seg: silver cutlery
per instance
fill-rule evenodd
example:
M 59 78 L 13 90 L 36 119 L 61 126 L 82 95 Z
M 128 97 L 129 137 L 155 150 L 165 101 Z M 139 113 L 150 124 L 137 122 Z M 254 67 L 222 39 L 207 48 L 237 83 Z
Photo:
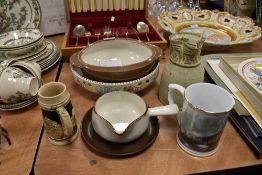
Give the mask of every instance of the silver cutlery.
M 132 29 L 136 36 L 139 41 L 141 41 L 138 35 L 138 32 L 137 31 L 133 26 Z
M 128 29 L 127 28 L 123 28 L 125 29 L 125 37 L 128 38 Z
M 105 25 L 104 30 L 104 35 L 108 36 L 106 37 L 109 38 L 109 36 L 111 33 L 111 27 L 109 25 Z
M 115 33 L 116 38 L 118 38 L 119 34 L 118 30 L 117 30 L 113 33 Z
M 194 6 L 194 10 L 198 11 L 201 10 L 200 4 L 199 1 L 200 0 L 196 0 L 196 2 Z
M 97 41 L 99 41 L 100 33 L 101 32 L 97 30 L 96 32 L 95 30 L 95 36 L 97 36 Z
M 76 39 L 75 46 L 78 46 L 78 41 L 79 37 L 84 36 L 86 31 L 85 27 L 82 25 L 77 25 L 73 30 L 73 36 L 76 36 Z
M 149 32 L 149 26 L 145 23 L 143 21 L 139 21 L 141 22 L 138 22 L 137 27 L 137 31 L 140 33 L 145 33 L 147 40 L 148 41 L 150 41 L 150 38 L 149 38 L 147 33 Z
M 75 0 L 70 0 L 70 2 L 71 12 L 74 13 L 76 12 L 76 4 Z
M 85 35 L 87 39 L 87 46 L 91 45 L 90 44 L 90 40 L 89 39 L 92 34 L 90 33 L 92 32 L 87 31 L 86 30 Z
M 193 0 L 189 0 L 187 3 L 187 8 L 192 9 L 194 8 L 194 1 Z

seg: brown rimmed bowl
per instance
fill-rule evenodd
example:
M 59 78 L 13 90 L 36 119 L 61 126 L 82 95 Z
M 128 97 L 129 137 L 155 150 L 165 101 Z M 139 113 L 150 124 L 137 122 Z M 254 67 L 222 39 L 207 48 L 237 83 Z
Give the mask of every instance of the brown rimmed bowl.
M 100 41 L 96 42 L 90 46 L 80 51 L 78 55 L 70 57 L 70 61 L 71 65 L 80 68 L 83 73 L 83 77 L 88 77 L 96 81 L 109 82 L 113 83 L 129 81 L 137 79 L 147 75 L 154 65 L 154 64 L 162 55 L 162 51 L 159 47 L 152 45 L 144 43 L 144 42 L 132 39 L 113 39 L 115 40 Z

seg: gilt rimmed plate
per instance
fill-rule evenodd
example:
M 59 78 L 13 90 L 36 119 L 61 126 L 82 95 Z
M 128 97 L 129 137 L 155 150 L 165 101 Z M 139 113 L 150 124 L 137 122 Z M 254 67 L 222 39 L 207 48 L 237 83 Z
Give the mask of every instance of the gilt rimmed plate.
M 40 5 L 38 1 L 39 0 L 2 0 L 0 3 L 0 17 L 1 15 L 0 22 L 0 33 L 2 33 L 19 29 L 24 28 L 38 28 L 40 24 L 41 20 L 41 12 Z
M 210 48 L 216 50 L 223 48 L 226 48 L 226 46 L 241 44 L 251 43 L 261 37 L 261 28 L 255 25 L 254 21 L 250 18 L 246 17 L 237 17 L 232 15 L 227 12 L 204 10 L 197 11 L 189 9 L 179 9 L 174 12 L 162 12 L 158 18 L 158 22 L 163 29 L 168 32 L 172 34 L 183 32 L 202 33 L 205 38 L 205 43 L 203 47 L 205 49 Z
M 238 72 L 243 78 L 247 80 L 249 84 L 253 87 L 261 94 L 262 94 L 262 77 L 261 72 L 255 69 L 259 59 L 260 60 L 262 61 L 262 58 L 252 58 L 247 60 L 246 60 L 240 63 L 238 67 Z

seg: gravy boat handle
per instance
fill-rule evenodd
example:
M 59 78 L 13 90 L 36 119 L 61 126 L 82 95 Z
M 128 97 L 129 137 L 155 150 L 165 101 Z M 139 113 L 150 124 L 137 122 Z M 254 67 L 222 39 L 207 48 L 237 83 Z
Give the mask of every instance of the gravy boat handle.
M 148 110 L 146 114 L 146 116 L 151 117 L 149 116 L 154 116 L 169 115 L 174 115 L 178 114 L 179 110 L 177 105 L 175 104 L 170 104 L 172 105 L 160 106 L 161 107 L 148 108 Z

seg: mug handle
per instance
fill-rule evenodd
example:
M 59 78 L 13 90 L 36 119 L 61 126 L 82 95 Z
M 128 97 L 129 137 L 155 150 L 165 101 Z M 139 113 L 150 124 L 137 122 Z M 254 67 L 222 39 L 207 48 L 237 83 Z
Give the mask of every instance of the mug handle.
M 60 118 L 62 125 L 65 137 L 69 137 L 73 135 L 73 127 L 70 115 L 69 114 L 66 109 L 62 106 L 61 106 L 57 108 L 56 107 L 56 112 L 57 112 Z
M 176 104 L 174 103 L 173 94 L 173 90 L 176 90 L 182 94 L 182 95 L 184 99 L 185 88 L 183 86 L 176 84 L 169 84 L 168 87 L 168 100 L 169 104 Z M 180 125 L 180 119 L 178 114 L 177 116 L 177 120 L 179 125 Z

